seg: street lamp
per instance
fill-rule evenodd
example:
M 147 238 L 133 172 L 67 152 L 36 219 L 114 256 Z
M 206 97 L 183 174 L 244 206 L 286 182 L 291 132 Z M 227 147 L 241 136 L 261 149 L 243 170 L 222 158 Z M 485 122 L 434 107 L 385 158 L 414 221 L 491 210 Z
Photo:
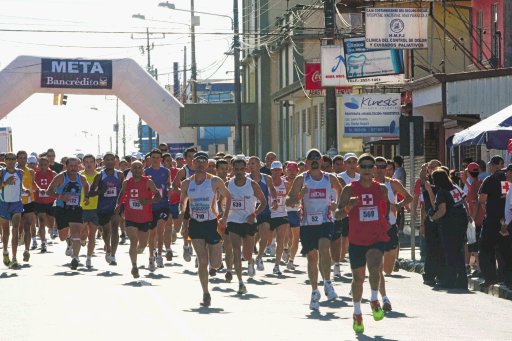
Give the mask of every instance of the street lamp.
M 233 36 L 234 75 L 234 96 L 236 112 L 235 127 L 235 153 L 240 154 L 242 151 L 241 127 L 242 129 L 241 100 L 240 67 L 240 49 L 238 15 L 238 0 L 233 0 L 233 17 L 226 15 L 206 12 L 194 11 L 194 0 L 191 0 L 191 10 L 176 9 L 174 4 L 167 1 L 159 3 L 158 7 L 165 7 L 169 9 L 191 13 L 191 24 L 192 60 L 192 90 L 193 102 L 196 103 L 196 71 L 195 48 L 195 30 L 194 13 L 230 18 L 234 35 Z
M 185 23 L 169 21 L 146 18 L 146 16 L 142 14 L 138 13 L 132 15 L 132 18 L 137 19 L 153 22 L 167 23 L 183 25 L 188 27 L 189 29 L 191 26 L 189 24 Z

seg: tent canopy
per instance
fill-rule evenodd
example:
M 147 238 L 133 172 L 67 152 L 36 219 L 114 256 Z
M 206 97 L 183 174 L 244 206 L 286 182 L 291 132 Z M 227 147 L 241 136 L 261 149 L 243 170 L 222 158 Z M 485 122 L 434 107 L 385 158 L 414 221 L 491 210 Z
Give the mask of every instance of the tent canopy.
M 453 146 L 468 145 L 485 145 L 489 149 L 507 150 L 508 141 L 512 138 L 512 105 L 511 105 L 472 126 L 454 135 L 453 142 Z

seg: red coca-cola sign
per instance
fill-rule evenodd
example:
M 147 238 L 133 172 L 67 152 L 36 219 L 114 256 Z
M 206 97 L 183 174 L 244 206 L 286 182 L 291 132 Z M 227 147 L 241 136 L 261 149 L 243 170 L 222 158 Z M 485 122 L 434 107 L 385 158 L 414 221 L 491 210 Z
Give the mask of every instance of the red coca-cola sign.
M 305 63 L 305 90 L 310 91 L 320 90 L 320 91 L 324 89 L 321 83 L 321 63 Z M 337 90 L 341 90 L 348 91 L 352 89 L 351 85 L 346 87 L 336 87 Z

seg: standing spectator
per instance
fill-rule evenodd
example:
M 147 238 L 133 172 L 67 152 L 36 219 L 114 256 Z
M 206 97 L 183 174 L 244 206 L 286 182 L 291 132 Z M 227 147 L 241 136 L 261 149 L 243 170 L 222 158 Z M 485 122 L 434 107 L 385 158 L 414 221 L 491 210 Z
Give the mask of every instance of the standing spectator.
M 479 165 L 480 171 L 478 179 L 482 181 L 489 175 L 487 171 L 486 170 L 486 165 L 485 161 L 481 160 L 479 160 L 475 162 Z
M 393 158 L 393 160 L 395 167 L 395 171 L 392 177 L 400 181 L 405 188 L 406 186 L 406 173 L 403 167 L 403 157 L 398 155 Z
M 488 170 L 490 175 L 484 180 L 480 188 L 478 202 L 486 205 L 486 215 L 484 220 L 479 243 L 480 250 L 479 255 L 480 268 L 485 281 L 482 285 L 487 286 L 498 282 L 498 278 L 496 270 L 496 247 L 503 258 L 500 266 L 500 272 L 504 274 L 504 279 L 507 284 L 511 284 L 512 264 L 512 255 L 510 241 L 510 236 L 506 234 L 506 225 L 503 230 L 501 222 L 504 217 L 505 201 L 505 196 L 508 191 L 508 183 L 502 170 L 504 163 L 502 156 L 493 156 L 488 164 Z
M 387 160 L 386 177 L 392 178 L 395 171 L 395 165 L 393 161 L 394 160 Z
M 272 163 L 273 162 L 277 160 L 277 155 L 273 152 L 271 151 L 267 153 L 265 157 L 265 165 L 260 169 L 260 173 L 266 174 L 270 176 L 271 174 L 270 168 Z

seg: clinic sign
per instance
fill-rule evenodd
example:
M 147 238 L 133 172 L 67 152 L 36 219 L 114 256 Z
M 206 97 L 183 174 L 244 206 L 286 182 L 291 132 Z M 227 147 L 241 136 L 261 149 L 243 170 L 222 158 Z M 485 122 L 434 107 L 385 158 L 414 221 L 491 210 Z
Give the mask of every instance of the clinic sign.
M 399 92 L 391 94 L 378 94 L 348 95 L 344 96 L 342 101 L 344 128 L 343 129 L 345 137 L 392 137 L 399 136 L 399 120 L 401 112 L 401 100 Z
M 365 48 L 365 37 L 358 37 L 356 38 L 349 38 L 344 40 L 344 45 L 346 65 L 346 75 L 348 79 L 369 77 L 400 74 L 404 73 L 404 66 L 402 50 L 392 49 L 388 50 L 372 49 Z
M 428 48 L 428 22 L 429 8 L 366 8 L 365 14 L 366 20 L 366 47 L 377 49 L 421 49 Z
M 72 59 L 47 59 L 43 58 L 41 61 L 41 88 L 61 88 L 84 89 L 112 89 L 112 60 L 94 60 Z
M 353 70 L 359 62 L 357 59 L 352 61 L 352 59 L 348 65 L 347 63 L 343 44 L 338 45 L 321 46 L 321 83 L 322 87 L 344 87 L 349 86 L 372 85 L 379 83 L 403 83 L 404 79 L 403 74 L 394 75 L 378 76 L 355 78 L 351 79 L 347 78 L 346 70 Z

